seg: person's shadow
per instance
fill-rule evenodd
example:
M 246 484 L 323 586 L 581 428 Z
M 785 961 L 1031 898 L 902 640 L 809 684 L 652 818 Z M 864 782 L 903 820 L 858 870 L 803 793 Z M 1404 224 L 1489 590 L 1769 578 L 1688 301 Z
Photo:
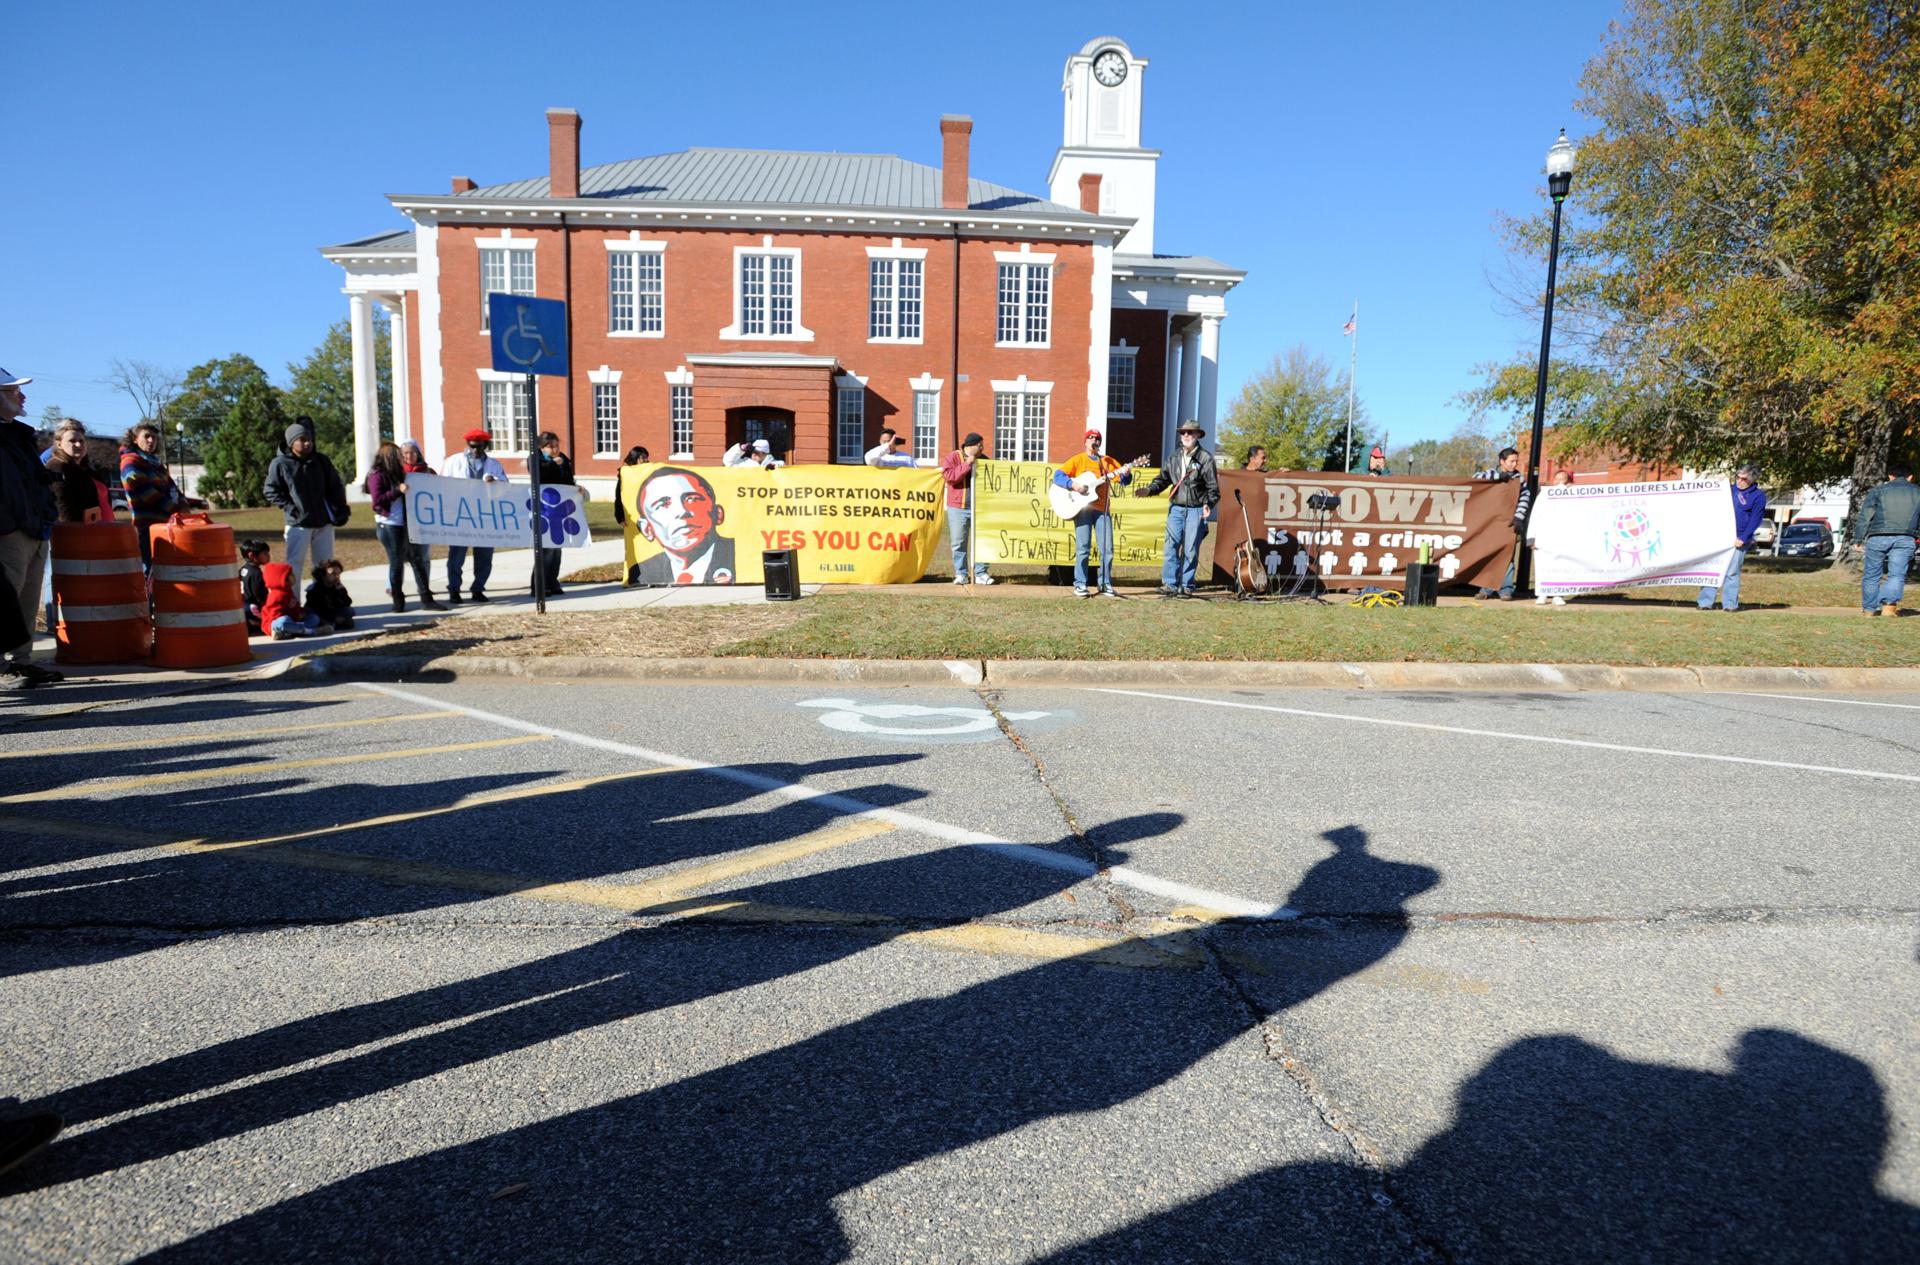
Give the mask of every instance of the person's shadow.
M 1204 929 L 1156 938 L 1165 969 L 1114 969 L 1097 953 L 999 973 L 956 992 L 892 1004 L 805 1039 L 640 1093 L 367 1171 L 245 1217 L 159 1253 L 156 1259 L 229 1259 L 278 1254 L 297 1241 L 325 1241 L 343 1258 L 379 1256 L 403 1244 L 409 1257 L 468 1261 L 525 1257 L 587 1259 L 836 1261 L 853 1250 L 834 1201 L 886 1174 L 1057 1115 L 1101 1111 L 1165 1084 L 1267 1017 L 1205 973 Z M 1336 850 L 1304 875 L 1289 903 L 1297 907 L 1391 892 L 1393 903 L 1376 910 L 1360 953 L 1304 928 L 1271 928 L 1288 942 L 1286 1004 L 1299 1002 L 1390 953 L 1405 935 L 1404 899 L 1438 883 L 1434 870 L 1371 857 L 1359 829 L 1330 834 Z M 755 964 L 768 950 L 747 940 L 703 942 L 701 953 L 664 952 L 678 937 L 646 932 L 623 937 L 639 974 L 658 961 L 652 1005 L 713 995 L 779 975 Z M 1059 888 L 1059 877 L 985 851 L 969 851 L 979 887 L 996 895 L 979 908 L 1014 909 Z M 462 1028 L 475 1055 L 528 1046 L 576 1028 L 564 1012 L 502 1040 L 488 1040 L 488 1024 L 525 1024 L 512 1012 Z M 793 1006 L 807 1006 L 806 989 L 863 986 L 874 970 L 911 976 L 916 958 L 895 955 L 862 972 L 791 982 Z M 736 895 L 775 906 L 807 906 L 819 880 L 803 877 L 766 883 Z M 887 868 L 921 865 L 909 857 L 866 866 L 875 885 L 888 886 Z M 786 972 L 843 956 L 841 946 L 783 964 Z M 526 1194 L 491 1202 L 487 1194 L 528 1182 Z M 1113 834 L 1141 838 L 1142 819 L 1127 819 Z M 672 1046 L 646 1052 L 648 1061 L 673 1059 Z M 934 989 L 953 977 L 944 969 L 928 977 Z

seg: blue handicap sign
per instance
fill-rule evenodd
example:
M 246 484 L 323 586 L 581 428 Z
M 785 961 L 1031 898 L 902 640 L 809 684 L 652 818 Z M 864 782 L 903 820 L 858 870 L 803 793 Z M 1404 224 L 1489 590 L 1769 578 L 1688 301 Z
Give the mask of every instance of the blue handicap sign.
M 488 295 L 492 366 L 495 371 L 522 374 L 565 375 L 568 371 L 568 350 L 566 305 L 563 301 L 494 292 Z

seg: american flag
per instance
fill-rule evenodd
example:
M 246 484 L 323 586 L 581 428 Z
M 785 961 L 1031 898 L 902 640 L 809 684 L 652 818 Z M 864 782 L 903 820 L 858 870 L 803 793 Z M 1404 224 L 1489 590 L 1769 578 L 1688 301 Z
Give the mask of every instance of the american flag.
M 1356 318 L 1350 318 L 1343 326 L 1343 336 L 1353 336 L 1355 332 L 1356 322 Z

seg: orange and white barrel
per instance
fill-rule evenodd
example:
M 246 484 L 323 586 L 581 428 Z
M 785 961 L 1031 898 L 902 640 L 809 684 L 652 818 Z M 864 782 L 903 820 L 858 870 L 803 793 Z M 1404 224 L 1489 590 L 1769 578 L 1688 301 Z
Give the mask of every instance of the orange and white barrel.
M 233 531 L 228 525 L 212 523 L 204 514 L 175 514 L 166 524 L 156 524 L 151 531 L 152 565 L 150 579 L 154 606 L 155 662 L 161 666 L 179 668 L 223 666 L 251 660 Z
M 144 661 L 151 654 L 153 633 L 135 528 L 131 523 L 111 521 L 54 525 L 51 542 L 57 661 L 65 663 L 112 663 Z

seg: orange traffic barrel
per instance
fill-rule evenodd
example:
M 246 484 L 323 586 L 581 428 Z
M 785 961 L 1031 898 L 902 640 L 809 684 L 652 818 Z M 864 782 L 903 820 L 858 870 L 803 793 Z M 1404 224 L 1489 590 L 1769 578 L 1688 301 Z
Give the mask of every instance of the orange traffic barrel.
M 150 656 L 153 636 L 146 587 L 134 524 L 107 521 L 53 525 L 51 544 L 57 661 L 68 663 L 110 663 L 140 661 Z
M 150 535 L 152 558 L 150 578 L 154 606 L 155 662 L 161 666 L 177 668 L 222 666 L 251 660 L 233 533 L 228 525 L 212 523 L 205 514 L 174 514 L 167 523 L 153 525 Z

